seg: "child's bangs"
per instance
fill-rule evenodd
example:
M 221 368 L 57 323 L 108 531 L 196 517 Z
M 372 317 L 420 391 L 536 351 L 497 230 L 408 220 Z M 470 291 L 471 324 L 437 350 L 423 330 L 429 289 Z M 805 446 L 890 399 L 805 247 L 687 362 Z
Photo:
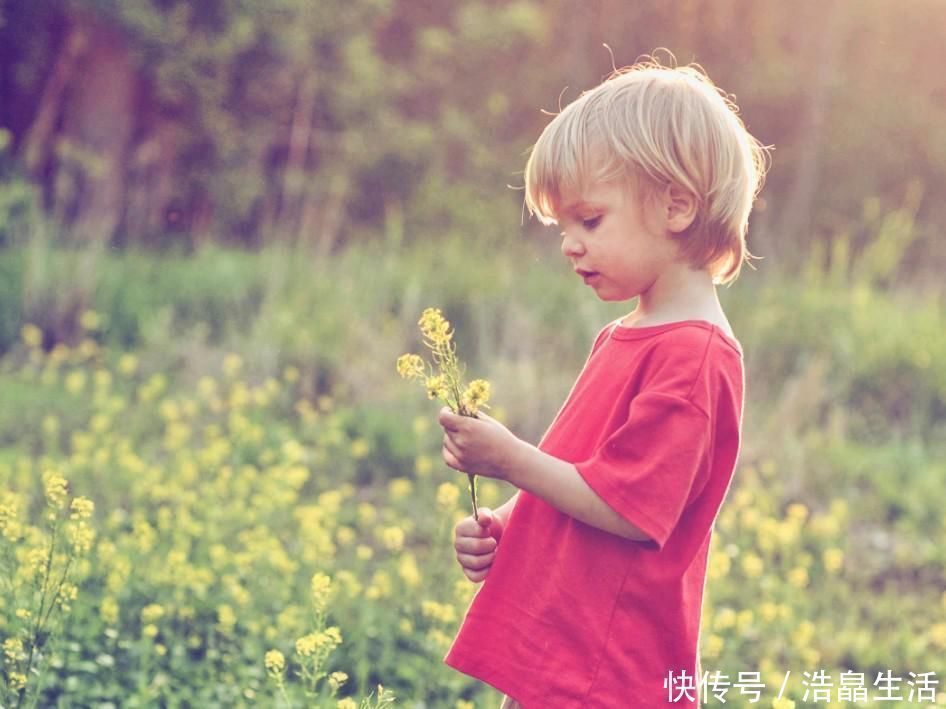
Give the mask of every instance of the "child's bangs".
M 589 183 L 601 179 L 614 171 L 615 165 L 606 165 L 598 158 L 608 152 L 593 147 L 587 111 L 581 110 L 586 102 L 579 99 L 555 117 L 543 132 L 533 148 L 525 169 L 525 202 L 530 212 L 546 225 L 558 223 L 563 195 L 580 195 Z

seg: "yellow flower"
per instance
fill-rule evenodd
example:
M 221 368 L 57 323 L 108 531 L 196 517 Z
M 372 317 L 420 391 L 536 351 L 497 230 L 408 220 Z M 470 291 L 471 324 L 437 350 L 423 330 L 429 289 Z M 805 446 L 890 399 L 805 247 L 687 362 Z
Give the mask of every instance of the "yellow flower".
M 413 490 L 413 485 L 412 481 L 406 478 L 399 477 L 389 481 L 388 486 L 388 492 L 391 499 L 395 501 L 409 497 Z
M 791 700 L 784 698 L 776 698 L 774 700 L 773 698 L 772 709 L 795 709 L 795 702 Z
M 10 672 L 9 679 L 10 686 L 13 690 L 18 691 L 26 687 L 27 683 L 27 678 L 25 674 L 18 672 Z
M 313 599 L 317 606 L 322 607 L 327 603 L 328 597 L 331 591 L 331 578 L 327 575 L 321 572 L 317 572 L 311 577 L 310 588 Z
M 715 658 L 719 656 L 723 646 L 723 638 L 715 634 L 710 634 L 706 639 L 703 645 L 702 652 L 703 655 L 709 658 Z
M 843 553 L 841 549 L 832 546 L 831 548 L 825 549 L 823 553 L 823 563 L 827 571 L 832 573 L 837 571 L 842 567 L 843 561 Z
M 308 657 L 315 653 L 318 648 L 319 643 L 319 639 L 317 635 L 313 633 L 307 635 L 297 639 L 295 645 L 296 653 L 301 656 Z
M 117 625 L 119 617 L 119 607 L 115 599 L 110 596 L 106 596 L 101 603 L 99 612 L 102 619 L 107 625 Z
M 718 610 L 713 624 L 715 629 L 720 630 L 725 630 L 736 624 L 736 614 L 734 610 L 727 607 L 725 607 Z
M 157 626 L 153 624 L 149 624 L 144 626 L 142 630 L 144 636 L 150 638 L 154 638 L 159 633 Z
M 159 604 L 149 604 L 142 609 L 141 614 L 141 619 L 143 624 L 154 623 L 165 615 L 165 609 Z
M 237 619 L 236 615 L 231 606 L 227 604 L 220 604 L 217 609 L 218 622 L 221 629 L 224 633 L 230 633 L 236 625 Z
M 350 450 L 352 458 L 358 460 L 366 457 L 370 451 L 370 444 L 365 438 L 360 437 L 353 440 L 351 444 Z
M 135 355 L 128 353 L 121 356 L 118 362 L 118 371 L 124 376 L 128 377 L 134 374 L 138 368 L 138 360 Z
M 45 495 L 48 506 L 54 509 L 61 509 L 64 507 L 67 494 L 67 488 L 68 482 L 62 477 L 54 473 L 48 473 L 45 477 Z
M 751 552 L 749 552 L 742 557 L 742 568 L 746 575 L 753 578 L 760 576 L 763 570 L 763 561 L 759 556 Z
M 489 381 L 478 379 L 471 382 L 462 396 L 461 402 L 470 414 L 476 414 L 480 406 L 485 406 L 490 396 L 491 391 Z
M 423 312 L 418 324 L 424 336 L 428 338 L 435 343 L 445 343 L 451 339 L 452 334 L 449 330 L 450 324 L 442 315 L 440 309 L 436 308 L 427 308 Z
M 420 455 L 415 458 L 414 470 L 419 477 L 426 477 L 433 471 L 433 461 L 431 457 L 426 455 Z
M 72 500 L 71 507 L 72 512 L 71 517 L 74 520 L 90 518 L 94 509 L 94 502 L 84 497 L 77 497 Z
M 460 495 L 460 489 L 453 483 L 446 482 L 439 485 L 436 494 L 436 500 L 438 505 L 450 511 L 455 508 Z
M 803 567 L 795 567 L 789 571 L 788 579 L 791 584 L 799 588 L 807 587 L 809 578 L 807 570 Z
M 21 338 L 26 345 L 31 348 L 38 348 L 42 345 L 43 337 L 43 333 L 41 329 L 35 325 L 30 323 L 27 323 L 21 327 L 20 334 Z
M 285 658 L 282 652 L 274 649 L 266 652 L 264 658 L 264 662 L 267 672 L 273 675 L 281 675 L 285 668 Z
M 344 672 L 340 671 L 336 671 L 331 673 L 328 678 L 329 684 L 332 689 L 337 691 L 340 687 L 346 683 L 348 679 L 348 675 Z
M 336 707 L 338 709 L 358 709 L 358 705 L 352 698 L 347 697 L 342 699 L 338 700 Z
M 86 381 L 86 376 L 84 371 L 80 370 L 75 370 L 68 374 L 65 380 L 65 387 L 68 392 L 73 395 L 77 395 L 84 389 Z
M 239 372 L 243 365 L 243 359 L 237 354 L 231 353 L 226 355 L 223 361 L 223 371 L 226 377 L 231 378 L 235 377 Z
M 421 604 L 421 613 L 425 616 L 444 623 L 452 623 L 456 618 L 455 610 L 453 606 L 430 600 L 423 600 Z
M 447 399 L 449 392 L 448 383 L 446 377 L 442 374 L 425 378 L 425 384 L 427 391 L 428 399 Z
M 405 536 L 403 529 L 396 526 L 389 526 L 381 530 L 380 535 L 383 545 L 390 551 L 397 552 L 403 548 Z
M 411 379 L 422 377 L 425 372 L 425 367 L 423 359 L 419 355 L 413 354 L 405 354 L 397 359 L 397 372 L 402 378 Z
M 421 573 L 415 558 L 412 554 L 408 553 L 401 556 L 398 565 L 398 573 L 406 585 L 413 588 L 419 586 L 421 579 Z
M 800 522 L 805 520 L 808 515 L 808 509 L 803 503 L 793 503 L 788 506 L 786 511 L 789 518 L 795 519 Z
M 25 658 L 25 656 L 22 639 L 10 637 L 6 639 L 3 644 L 3 649 L 5 662 L 9 664 L 15 663 Z

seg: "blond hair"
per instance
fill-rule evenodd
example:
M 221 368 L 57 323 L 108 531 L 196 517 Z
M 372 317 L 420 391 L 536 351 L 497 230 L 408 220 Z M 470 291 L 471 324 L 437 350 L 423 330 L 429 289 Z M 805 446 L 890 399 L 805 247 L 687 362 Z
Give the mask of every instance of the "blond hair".
M 678 240 L 680 256 L 696 269 L 708 269 L 715 283 L 728 283 L 736 279 L 744 262 L 753 257 L 746 245 L 749 213 L 765 179 L 767 149 L 747 131 L 733 102 L 716 87 L 698 64 L 681 67 L 664 66 L 651 56 L 632 65 L 614 71 L 603 83 L 588 91 L 558 113 L 546 127 L 533 147 L 525 169 L 525 201 L 529 211 L 545 224 L 556 223 L 563 192 L 582 192 L 589 183 L 625 180 L 646 200 L 667 184 L 674 184 L 694 195 L 698 205 L 696 218 Z

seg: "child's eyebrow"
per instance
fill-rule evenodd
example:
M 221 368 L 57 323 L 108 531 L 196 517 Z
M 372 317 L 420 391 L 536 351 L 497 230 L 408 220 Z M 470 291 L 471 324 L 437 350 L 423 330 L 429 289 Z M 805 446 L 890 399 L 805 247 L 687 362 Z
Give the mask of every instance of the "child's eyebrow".
M 599 205 L 581 200 L 576 201 L 576 202 L 566 206 L 561 211 L 564 213 L 568 213 L 573 214 L 582 209 L 587 209 L 596 210 L 601 208 Z

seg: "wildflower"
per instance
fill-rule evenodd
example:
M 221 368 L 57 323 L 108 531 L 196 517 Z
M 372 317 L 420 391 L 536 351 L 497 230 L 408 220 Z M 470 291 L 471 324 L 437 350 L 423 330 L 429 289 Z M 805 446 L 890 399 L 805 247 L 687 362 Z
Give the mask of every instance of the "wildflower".
M 165 615 L 165 609 L 159 604 L 149 604 L 142 609 L 141 614 L 141 619 L 143 624 L 154 623 Z
M 405 354 L 397 359 L 397 372 L 402 378 L 409 379 L 419 378 L 424 375 L 425 369 L 423 360 L 419 355 L 413 354 Z
M 303 657 L 308 657 L 315 653 L 319 645 L 319 639 L 317 635 L 313 633 L 307 635 L 297 639 L 295 645 L 296 653 Z
M 437 504 L 446 509 L 454 509 L 460 493 L 458 487 L 452 483 L 446 482 L 438 486 L 436 497 Z
M 747 576 L 754 578 L 760 576 L 763 570 L 763 560 L 757 555 L 750 552 L 745 555 L 742 559 L 742 567 Z
M 86 310 L 81 313 L 79 320 L 80 326 L 87 331 L 91 331 L 99 329 L 102 323 L 102 318 L 100 314 L 92 310 Z
M 438 308 L 426 308 L 418 323 L 428 348 L 432 350 L 434 360 L 439 367 L 439 372 L 425 377 L 425 362 L 419 355 L 405 354 L 397 359 L 397 372 L 404 378 L 421 380 L 426 389 L 428 398 L 443 400 L 455 414 L 476 417 L 479 408 L 485 406 L 490 394 L 490 384 L 483 379 L 475 380 L 465 387 L 461 384 L 461 369 L 456 356 L 456 347 L 452 340 L 453 333 L 448 322 Z M 468 473 L 469 484 L 474 516 L 478 516 L 476 497 L 476 475 Z M 419 432 L 415 424 L 415 432 Z
M 22 639 L 10 637 L 6 639 L 3 644 L 4 661 L 9 664 L 15 663 L 25 658 L 25 656 Z
M 68 482 L 62 477 L 54 473 L 49 473 L 45 476 L 45 495 L 48 506 L 54 510 L 63 508 L 66 500 Z
M 264 658 L 264 664 L 268 673 L 272 675 L 281 675 L 285 668 L 285 658 L 282 652 L 274 649 L 266 652 Z
M 223 361 L 223 371 L 226 377 L 233 378 L 239 373 L 243 365 L 243 359 L 237 354 L 233 353 L 226 355 Z
M 134 374 L 138 368 L 138 360 L 136 356 L 132 354 L 124 354 L 119 358 L 118 365 L 118 371 L 124 376 L 128 377 Z
M 825 549 L 823 553 L 823 562 L 826 570 L 832 573 L 838 571 L 841 567 L 843 563 L 843 554 L 842 550 L 832 546 L 831 548 Z
M 347 682 L 348 676 L 345 672 L 337 671 L 331 673 L 328 679 L 331 690 L 336 691 Z
M 318 607 L 324 607 L 328 599 L 328 596 L 331 591 L 331 578 L 327 575 L 321 572 L 317 572 L 311 577 L 310 588 L 313 600 Z
M 490 384 L 486 380 L 478 379 L 471 382 L 464 393 L 461 400 L 464 406 L 473 414 L 477 413 L 479 407 L 484 406 L 490 395 Z
M 358 709 L 358 705 L 352 698 L 346 697 L 338 701 L 336 705 L 337 709 Z
M 86 519 L 90 518 L 94 509 L 94 503 L 86 497 L 75 497 L 71 504 L 71 519 L 75 520 L 82 519 Z
M 448 397 L 449 393 L 448 384 L 445 376 L 441 374 L 425 378 L 425 384 L 427 391 L 428 399 L 444 399 Z
M 390 551 L 397 552 L 403 548 L 405 536 L 403 529 L 396 526 L 389 526 L 381 530 L 380 534 L 383 545 Z
M 42 345 L 43 333 L 41 329 L 35 325 L 30 323 L 27 323 L 21 327 L 20 334 L 21 338 L 26 345 L 31 348 L 38 348 Z

